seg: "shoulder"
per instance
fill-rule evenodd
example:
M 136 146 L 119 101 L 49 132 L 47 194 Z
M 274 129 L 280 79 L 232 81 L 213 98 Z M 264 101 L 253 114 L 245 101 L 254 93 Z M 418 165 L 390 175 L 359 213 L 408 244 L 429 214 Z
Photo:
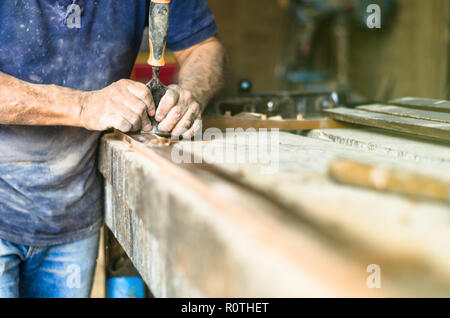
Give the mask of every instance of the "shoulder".
M 167 45 L 168 48 L 175 51 L 185 49 L 201 42 L 217 33 L 217 29 L 214 16 L 210 9 L 206 0 L 172 0 L 171 4 L 170 21 L 169 31 Z

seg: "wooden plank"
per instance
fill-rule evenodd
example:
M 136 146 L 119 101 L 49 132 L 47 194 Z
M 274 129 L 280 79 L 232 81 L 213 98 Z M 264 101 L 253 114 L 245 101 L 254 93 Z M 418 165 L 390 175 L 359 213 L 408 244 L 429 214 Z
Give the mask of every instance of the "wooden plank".
M 371 112 L 397 116 L 404 117 L 433 121 L 450 124 L 450 112 L 448 113 L 425 110 L 403 107 L 396 106 L 390 105 L 374 104 L 372 105 L 366 105 L 357 107 L 357 109 Z
M 374 128 L 364 127 L 363 128 L 347 129 L 338 129 L 316 130 L 309 132 L 308 136 L 312 138 L 328 141 L 353 148 L 360 151 L 384 155 L 402 160 L 419 162 L 425 165 L 430 164 L 450 164 L 450 145 L 437 141 L 409 135 L 403 133 Z
M 233 117 L 229 116 L 209 115 L 205 115 L 203 118 L 203 129 L 212 128 L 217 128 L 224 130 L 227 128 L 233 128 L 235 129 L 239 128 L 246 129 L 250 128 L 259 129 L 269 129 L 292 130 L 307 130 L 318 129 L 341 128 L 347 127 L 348 126 L 330 119 L 322 118 L 324 119 L 296 120 L 269 120 L 247 119 Z
M 434 111 L 443 112 L 450 112 L 450 101 L 444 100 L 432 99 L 426 98 L 404 97 L 405 98 L 395 99 L 388 103 L 391 104 L 414 108 Z
M 393 192 L 418 198 L 422 198 L 446 202 L 450 203 L 450 182 L 448 182 L 427 176 L 422 175 L 416 172 L 412 172 L 398 169 L 391 169 L 347 159 L 338 158 L 330 162 L 329 169 L 329 175 L 335 180 L 342 183 L 374 189 L 380 191 Z
M 365 111 L 345 108 L 337 108 L 335 109 L 325 110 L 324 114 L 336 120 L 340 120 L 346 122 L 368 126 L 387 129 L 397 131 L 423 136 L 435 138 L 446 141 L 450 141 L 450 125 L 448 124 L 410 118 L 404 118 L 390 115 L 373 113 Z

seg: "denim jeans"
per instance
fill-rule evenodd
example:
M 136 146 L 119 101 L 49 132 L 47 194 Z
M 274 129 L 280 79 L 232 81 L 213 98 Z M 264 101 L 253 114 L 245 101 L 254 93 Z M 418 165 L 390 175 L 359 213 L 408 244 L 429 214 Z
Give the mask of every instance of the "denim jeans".
M 89 297 L 92 285 L 96 262 L 99 240 L 99 233 L 76 242 L 45 247 L 35 247 L 16 244 L 0 239 L 0 298 L 14 298 L 18 297 L 35 298 L 78 298 Z

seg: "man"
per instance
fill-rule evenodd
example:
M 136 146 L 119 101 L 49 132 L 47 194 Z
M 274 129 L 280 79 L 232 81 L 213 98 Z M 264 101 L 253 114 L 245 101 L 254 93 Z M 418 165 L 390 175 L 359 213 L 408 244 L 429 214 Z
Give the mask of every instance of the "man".
M 0 1 L 0 297 L 88 297 L 90 292 L 98 247 L 98 235 L 102 222 L 101 182 L 96 165 L 97 144 L 102 131 L 113 127 L 124 132 L 152 129 L 148 116 L 156 115 L 160 130 L 169 131 L 174 135 L 192 136 L 199 127 L 198 120 L 209 99 L 215 94 L 222 84 L 225 51 L 215 36 L 217 30 L 214 19 L 205 0 L 172 0 L 170 25 L 167 46 L 175 55 L 180 65 L 179 85 L 171 85 L 156 111 L 151 94 L 144 84 L 126 80 L 129 76 L 139 48 L 148 12 L 148 0 L 114 1 L 110 0 L 16 0 Z

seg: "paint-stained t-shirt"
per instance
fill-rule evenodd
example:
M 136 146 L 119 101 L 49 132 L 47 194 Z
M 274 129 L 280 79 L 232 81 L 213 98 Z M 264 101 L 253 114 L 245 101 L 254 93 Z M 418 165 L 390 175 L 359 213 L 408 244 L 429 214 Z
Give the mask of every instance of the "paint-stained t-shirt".
M 0 0 L 0 71 L 31 83 L 52 84 L 88 91 L 100 89 L 120 79 L 129 77 L 137 54 L 148 17 L 148 0 Z M 0 238 L 24 245 L 43 246 L 70 242 L 85 238 L 100 229 L 102 218 L 101 180 L 97 170 L 96 158 L 99 133 L 73 127 L 57 127 L 0 125 Z M 213 36 L 217 31 L 213 15 L 208 7 L 206 0 L 172 0 L 167 48 L 173 50 L 182 50 Z

